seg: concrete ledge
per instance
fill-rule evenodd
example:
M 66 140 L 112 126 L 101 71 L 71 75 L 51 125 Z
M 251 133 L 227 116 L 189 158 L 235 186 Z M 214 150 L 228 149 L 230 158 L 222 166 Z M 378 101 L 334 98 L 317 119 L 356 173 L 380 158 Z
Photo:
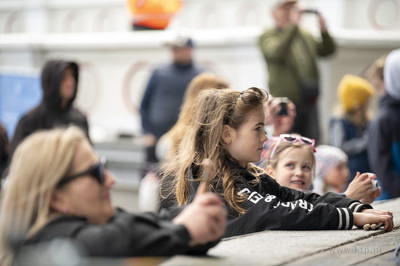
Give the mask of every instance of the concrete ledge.
M 387 233 L 382 230 L 374 230 L 366 231 L 356 228 L 352 230 L 306 231 L 267 231 L 226 239 L 209 251 L 207 257 L 176 256 L 164 262 L 162 265 L 280 265 L 285 264 L 297 265 L 336 264 L 345 265 L 361 263 L 369 263 L 369 260 L 373 260 L 377 264 L 381 265 L 390 260 L 389 255 L 393 257 L 393 253 L 400 240 L 400 198 L 377 204 L 373 208 L 392 211 L 394 216 L 395 229 L 391 232 Z M 392 258 L 392 264 L 395 264 Z

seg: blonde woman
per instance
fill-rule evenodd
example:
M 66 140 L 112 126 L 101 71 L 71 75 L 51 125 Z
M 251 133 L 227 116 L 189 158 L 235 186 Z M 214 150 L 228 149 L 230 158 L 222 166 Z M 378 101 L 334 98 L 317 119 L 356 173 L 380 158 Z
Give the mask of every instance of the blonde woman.
M 220 90 L 229 88 L 229 83 L 222 78 L 210 72 L 206 72 L 198 75 L 191 81 L 185 93 L 183 102 L 178 120 L 174 127 L 163 136 L 158 143 L 156 149 L 158 158 L 163 159 L 165 164 L 169 164 L 169 160 L 174 160 L 174 155 L 178 153 L 180 143 L 190 127 L 197 107 L 197 96 L 203 91 L 207 89 L 215 89 Z M 177 204 L 174 194 L 171 190 L 174 186 L 175 181 L 167 176 L 166 175 L 161 184 L 162 189 L 161 194 L 161 208 L 168 208 Z M 145 181 L 149 178 L 153 177 L 153 182 L 158 182 L 158 178 L 154 178 L 154 173 L 150 173 L 143 181 Z M 149 202 L 148 197 L 145 202 Z
M 163 135 L 156 147 L 157 157 L 161 159 L 171 158 L 178 148 L 181 141 L 191 122 L 196 111 L 196 101 L 198 94 L 202 91 L 206 89 L 225 89 L 229 87 L 228 82 L 216 75 L 207 71 L 196 76 L 189 84 L 185 93 L 182 106 L 179 115 L 179 117 L 176 123 L 167 133 Z
M 134 215 L 113 207 L 110 196 L 110 189 L 115 182 L 114 176 L 106 169 L 104 160 L 96 154 L 83 132 L 74 125 L 65 129 L 55 129 L 32 134 L 18 146 L 10 166 L 9 181 L 3 196 L 0 225 L 0 265 L 7 265 L 11 263 L 15 254 L 9 243 L 14 242 L 15 246 L 33 245 L 58 238 L 69 239 L 81 245 L 88 256 L 111 256 L 115 257 L 134 256 L 168 256 L 185 253 L 196 252 L 204 253 L 220 238 L 224 232 L 226 219 L 226 211 L 221 205 L 221 200 L 215 195 L 203 192 L 198 194 L 197 200 L 171 220 L 171 214 L 157 215 L 149 213 L 145 215 Z

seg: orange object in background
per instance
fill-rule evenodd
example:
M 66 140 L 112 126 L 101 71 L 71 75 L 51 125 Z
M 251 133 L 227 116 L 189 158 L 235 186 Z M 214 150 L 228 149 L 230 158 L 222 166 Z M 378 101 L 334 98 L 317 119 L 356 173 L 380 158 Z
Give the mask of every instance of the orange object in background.
M 168 25 L 171 19 L 175 14 L 182 6 L 182 0 L 128 0 L 129 9 L 133 17 L 133 27 L 137 26 L 150 29 L 156 29 L 161 30 L 165 29 Z

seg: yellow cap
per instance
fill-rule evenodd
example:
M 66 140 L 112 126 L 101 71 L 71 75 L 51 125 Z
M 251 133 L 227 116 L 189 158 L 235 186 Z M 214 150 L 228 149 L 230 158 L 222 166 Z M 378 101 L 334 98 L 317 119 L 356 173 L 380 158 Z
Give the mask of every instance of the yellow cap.
M 347 112 L 352 111 L 364 105 L 374 93 L 374 90 L 371 84 L 365 79 L 354 75 L 348 74 L 343 77 L 339 84 L 338 89 L 338 96 L 345 111 Z

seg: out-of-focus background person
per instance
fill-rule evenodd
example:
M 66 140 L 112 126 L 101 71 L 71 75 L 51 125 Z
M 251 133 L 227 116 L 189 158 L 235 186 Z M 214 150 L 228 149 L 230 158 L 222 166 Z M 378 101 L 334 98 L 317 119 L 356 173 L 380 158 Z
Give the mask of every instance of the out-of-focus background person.
M 179 112 L 187 86 L 193 78 L 199 74 L 204 70 L 196 65 L 193 59 L 193 42 L 191 38 L 187 36 L 182 36 L 178 35 L 175 39 L 167 43 L 171 51 L 172 59 L 170 63 L 160 65 L 154 69 L 148 82 L 142 99 L 140 108 L 141 120 L 144 137 L 144 143 L 146 151 L 146 158 L 147 168 L 151 168 L 151 164 L 159 161 L 155 151 L 156 145 L 160 137 L 173 127 L 178 118 Z
M 77 94 L 78 86 L 79 69 L 77 63 L 60 60 L 49 60 L 43 67 L 41 74 L 41 82 L 43 93 L 42 99 L 39 105 L 35 107 L 21 117 L 19 120 L 12 139 L 11 146 L 13 153 L 21 141 L 28 136 L 38 130 L 45 129 L 50 129 L 56 126 L 74 124 L 83 129 L 89 139 L 89 127 L 86 115 L 78 109 L 73 104 Z
M 129 0 L 128 3 L 130 11 L 132 15 L 132 30 L 162 30 L 166 29 L 169 25 L 175 14 L 180 10 L 183 3 L 181 0 Z
M 321 12 L 314 10 L 304 8 L 295 0 L 280 0 L 274 1 L 274 5 L 271 12 L 275 22 L 275 26 L 265 31 L 259 38 L 259 45 L 265 60 L 268 69 L 269 77 L 268 85 L 271 92 L 275 97 L 288 97 L 296 106 L 296 116 L 291 131 L 314 139 L 319 142 L 320 134 L 317 101 L 320 92 L 319 75 L 317 62 L 318 57 L 325 57 L 334 53 L 335 49 L 335 43 L 328 31 L 325 19 Z M 308 13 L 312 13 L 317 16 L 320 30 L 320 38 L 316 39 L 311 33 L 305 30 L 300 27 L 300 20 Z
M 9 158 L 10 154 L 10 145 L 8 137 L 7 132 L 4 126 L 0 122 L 0 187 L 1 189 L 1 184 L 3 172 L 5 171 L 8 165 Z
M 385 61 L 384 71 L 385 93 L 381 98 L 379 104 L 378 114 L 372 122 L 368 131 L 369 136 L 368 151 L 368 158 L 372 171 L 376 174 L 382 188 L 382 194 L 379 199 L 388 199 L 395 198 L 400 196 L 400 171 L 399 167 L 400 163 L 400 120 L 398 115 L 400 110 L 400 48 L 390 52 Z
M 330 144 L 343 150 L 348 156 L 348 166 L 350 170 L 349 184 L 355 176 L 357 172 L 370 172 L 367 152 L 368 140 L 368 129 L 371 118 L 370 115 L 370 100 L 374 93 L 374 89 L 368 81 L 361 77 L 348 74 L 343 77 L 338 86 L 338 96 L 340 103 L 334 111 L 329 125 L 330 137 Z

